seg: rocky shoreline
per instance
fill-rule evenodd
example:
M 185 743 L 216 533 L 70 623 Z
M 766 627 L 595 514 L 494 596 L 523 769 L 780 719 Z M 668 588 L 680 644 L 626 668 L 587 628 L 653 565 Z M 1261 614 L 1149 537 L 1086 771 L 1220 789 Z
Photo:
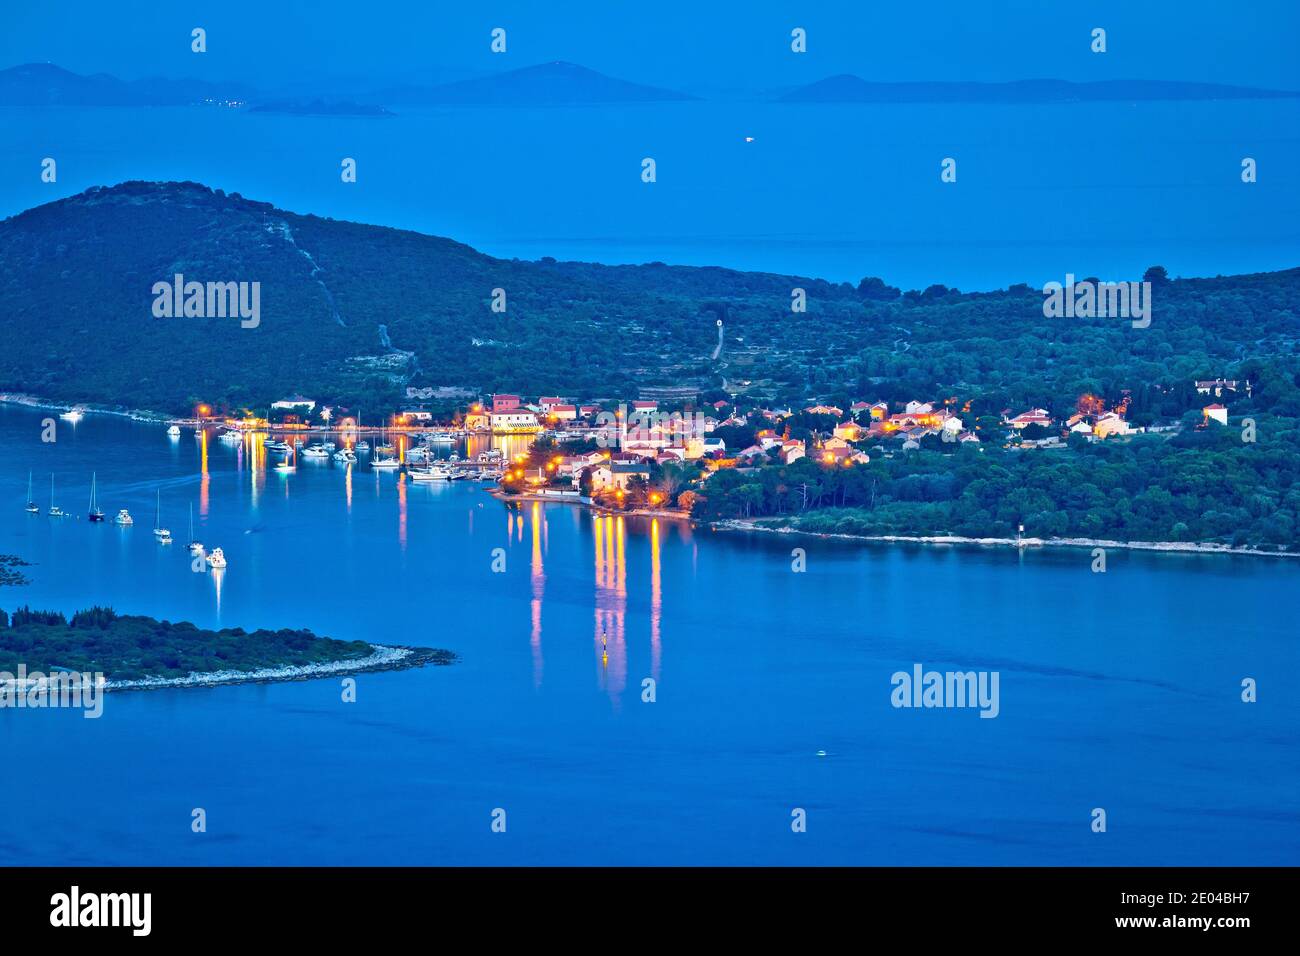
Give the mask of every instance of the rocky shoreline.
M 0 393 L 0 404 L 9 404 L 32 409 L 65 412 L 76 408 L 87 414 L 102 414 L 125 418 L 134 421 L 150 423 L 166 423 L 173 420 L 174 416 L 150 410 L 130 409 L 120 406 L 109 408 L 90 404 L 58 402 L 24 393 Z
M 900 535 L 858 535 L 843 533 L 805 531 L 794 527 L 770 527 L 751 520 L 729 519 L 712 523 L 717 530 L 750 531 L 852 541 L 958 546 L 969 545 L 988 547 L 1120 549 L 1169 553 L 1241 555 L 1264 557 L 1295 558 L 1300 556 L 1296 552 L 1271 551 L 1212 543 L 1122 541 L 1106 539 L 1025 537 L 1021 539 L 989 537 L 985 538 L 948 535 L 916 536 Z
M 195 673 L 179 678 L 150 677 L 133 680 L 107 680 L 104 686 L 105 691 L 153 690 L 190 687 L 211 687 L 247 683 L 266 683 L 316 679 L 324 677 L 420 667 L 430 664 L 443 665 L 453 663 L 457 657 L 453 652 L 439 649 L 401 646 L 371 645 L 373 653 L 364 658 L 300 666 L 269 667 L 251 671 L 223 671 Z

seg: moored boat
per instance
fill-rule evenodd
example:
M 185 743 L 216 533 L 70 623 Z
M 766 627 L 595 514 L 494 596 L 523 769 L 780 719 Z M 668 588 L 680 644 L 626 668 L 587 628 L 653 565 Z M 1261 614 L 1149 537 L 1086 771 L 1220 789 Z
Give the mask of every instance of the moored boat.
M 47 514 L 51 517 L 65 517 L 66 513 L 58 506 L 54 502 L 54 476 L 52 472 L 51 477 L 51 503 Z
M 88 518 L 90 522 L 102 522 L 106 519 L 104 513 L 99 507 L 97 501 L 97 487 L 96 474 L 92 472 L 92 482 L 88 512 Z
M 437 465 L 432 465 L 423 469 L 408 469 L 408 474 L 413 481 L 420 482 L 424 482 L 450 480 L 451 474 L 449 470 L 444 467 Z
M 204 549 L 202 543 L 197 540 L 194 533 L 193 512 L 192 502 L 189 507 L 189 527 L 190 529 L 188 549 L 192 555 L 202 554 Z
M 172 538 L 170 530 L 161 526 L 160 519 L 160 489 L 157 493 L 155 523 L 153 533 L 158 542 L 164 544 L 171 543 Z

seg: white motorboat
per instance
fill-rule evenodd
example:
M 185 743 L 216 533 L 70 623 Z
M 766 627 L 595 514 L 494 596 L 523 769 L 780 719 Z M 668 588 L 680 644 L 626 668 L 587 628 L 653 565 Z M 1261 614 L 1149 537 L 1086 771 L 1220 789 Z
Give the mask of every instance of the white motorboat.
M 179 437 L 181 433 L 181 430 L 178 425 L 172 424 L 167 430 L 167 434 L 171 437 Z
M 316 445 L 305 448 L 302 452 L 303 457 L 311 459 L 328 459 L 330 454 L 328 450 L 322 446 Z
M 114 523 L 120 526 L 128 526 L 133 525 L 133 519 L 128 510 L 124 508 L 120 509 L 114 520 Z
M 432 465 L 424 469 L 411 469 L 407 471 L 412 481 L 421 482 L 450 480 L 451 474 L 449 470 L 444 467 L 437 465 Z
M 224 568 L 228 565 L 223 551 L 220 547 L 212 548 L 212 552 L 206 556 L 206 562 L 211 568 L 218 569 Z
M 333 460 L 345 463 L 352 463 L 356 461 L 356 455 L 349 449 L 345 448 L 337 451 L 332 455 Z
M 74 423 L 75 423 L 81 420 L 83 416 L 82 409 L 74 407 L 65 412 L 60 414 L 60 419 Z
M 237 429 L 233 429 L 224 432 L 219 435 L 219 440 L 234 443 L 242 443 L 244 437 L 244 433 Z

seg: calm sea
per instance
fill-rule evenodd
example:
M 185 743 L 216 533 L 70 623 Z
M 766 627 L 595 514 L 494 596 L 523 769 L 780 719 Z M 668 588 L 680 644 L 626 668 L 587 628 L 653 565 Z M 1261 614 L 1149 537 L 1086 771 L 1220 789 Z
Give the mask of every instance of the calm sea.
M 456 239 L 498 256 L 727 266 L 852 281 L 874 274 L 906 289 L 941 283 L 967 290 L 1060 280 L 1067 274 L 1129 280 L 1157 262 L 1176 275 L 1231 274 L 1293 267 L 1300 263 L 1300 100 L 1042 105 L 809 106 L 713 102 L 574 109 L 404 109 L 391 118 L 321 118 L 258 114 L 220 108 L 108 110 L 0 110 L 0 217 L 98 185 L 133 179 L 191 179 L 301 212 L 407 228 Z M 1240 165 L 1247 156 L 1258 162 L 1258 183 L 1242 184 Z M 58 183 L 39 181 L 44 156 L 58 160 Z M 346 157 L 357 161 L 357 183 L 341 183 L 340 163 Z M 957 183 L 940 183 L 940 163 L 957 160 Z M 641 183 L 641 162 L 656 159 L 657 183 Z
M 1294 864 L 1300 856 L 1300 742 L 1294 686 L 1299 658 L 1290 603 L 1297 567 L 1282 560 L 1111 554 L 1107 574 L 1091 574 L 1089 553 L 851 546 L 806 538 L 807 572 L 791 572 L 792 540 L 711 532 L 674 523 L 599 518 L 567 505 L 507 507 L 477 485 L 411 486 L 402 476 L 303 461 L 292 476 L 268 472 L 258 449 L 167 437 L 161 427 L 92 416 L 41 443 L 39 413 L 4 407 L 0 422 L 0 551 L 28 559 L 29 586 L 0 590 L 0 607 L 24 603 L 67 611 L 93 604 L 207 626 L 306 627 L 333 637 L 446 646 L 462 656 L 455 666 L 360 675 L 355 703 L 343 703 L 340 679 L 110 695 L 99 721 L 68 711 L 0 710 L 0 747 L 7 769 L 0 793 L 0 861 L 9 864 L 497 864 Z M 890 707 L 891 675 L 921 665 L 1000 673 L 999 717 L 958 709 L 907 710 Z M 224 549 L 231 564 L 221 577 L 192 571 L 184 547 L 192 504 L 199 538 Z M 84 520 L 92 470 L 106 511 L 129 507 L 138 521 L 130 530 Z M 22 511 L 30 468 L 42 507 L 54 472 L 56 501 L 78 518 L 31 517 Z M 177 544 L 159 547 L 150 535 L 156 490 Z M 1244 677 L 1258 681 L 1258 703 L 1239 701 Z M 1107 833 L 1090 831 L 1093 808 L 1106 809 Z M 191 812 L 206 810 L 207 833 L 191 833 Z M 807 833 L 791 832 L 794 809 L 807 811 Z M 506 810 L 506 833 L 490 830 L 494 808 Z M 656 680 L 656 702 L 642 702 L 644 679 Z M 493 549 L 504 549 L 506 572 L 492 572 Z

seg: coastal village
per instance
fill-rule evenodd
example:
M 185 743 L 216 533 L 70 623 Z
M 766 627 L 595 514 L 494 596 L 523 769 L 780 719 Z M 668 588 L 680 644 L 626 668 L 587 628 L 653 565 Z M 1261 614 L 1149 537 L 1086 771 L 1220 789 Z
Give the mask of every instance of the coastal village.
M 495 468 L 474 475 L 497 480 L 500 495 L 575 500 L 615 510 L 665 512 L 686 516 L 718 471 L 788 466 L 802 459 L 826 469 L 850 468 L 926 448 L 982 450 L 992 443 L 1009 450 L 1064 449 L 1074 442 L 1108 442 L 1147 432 L 1178 432 L 1187 423 L 1174 421 L 1136 425 L 1129 419 L 1129 395 L 1114 403 L 1083 394 L 1070 414 L 1055 415 L 1045 408 L 1001 409 L 996 415 L 972 413 L 970 402 L 953 397 L 889 402 L 864 398 L 842 406 L 816 403 L 797 408 L 769 407 L 732 398 L 698 403 L 694 390 L 664 388 L 665 397 L 579 402 L 568 396 L 498 393 L 464 402 L 449 417 L 426 402 L 434 390 L 407 388 L 408 402 L 383 420 L 363 428 L 355 411 L 322 405 L 308 396 L 292 395 L 273 402 L 266 417 L 225 418 L 200 405 L 196 422 L 223 422 L 232 429 L 265 429 L 305 432 L 335 428 L 360 451 L 371 451 L 363 436 L 375 430 L 401 432 L 424 443 L 413 447 L 412 461 L 424 461 L 420 448 L 475 436 L 521 439 L 510 456 L 494 451 L 481 459 Z M 1204 399 L 1195 427 L 1226 426 L 1232 397 L 1250 395 L 1249 381 L 1216 379 L 1194 381 L 1195 394 Z M 465 476 L 453 470 L 446 478 Z

